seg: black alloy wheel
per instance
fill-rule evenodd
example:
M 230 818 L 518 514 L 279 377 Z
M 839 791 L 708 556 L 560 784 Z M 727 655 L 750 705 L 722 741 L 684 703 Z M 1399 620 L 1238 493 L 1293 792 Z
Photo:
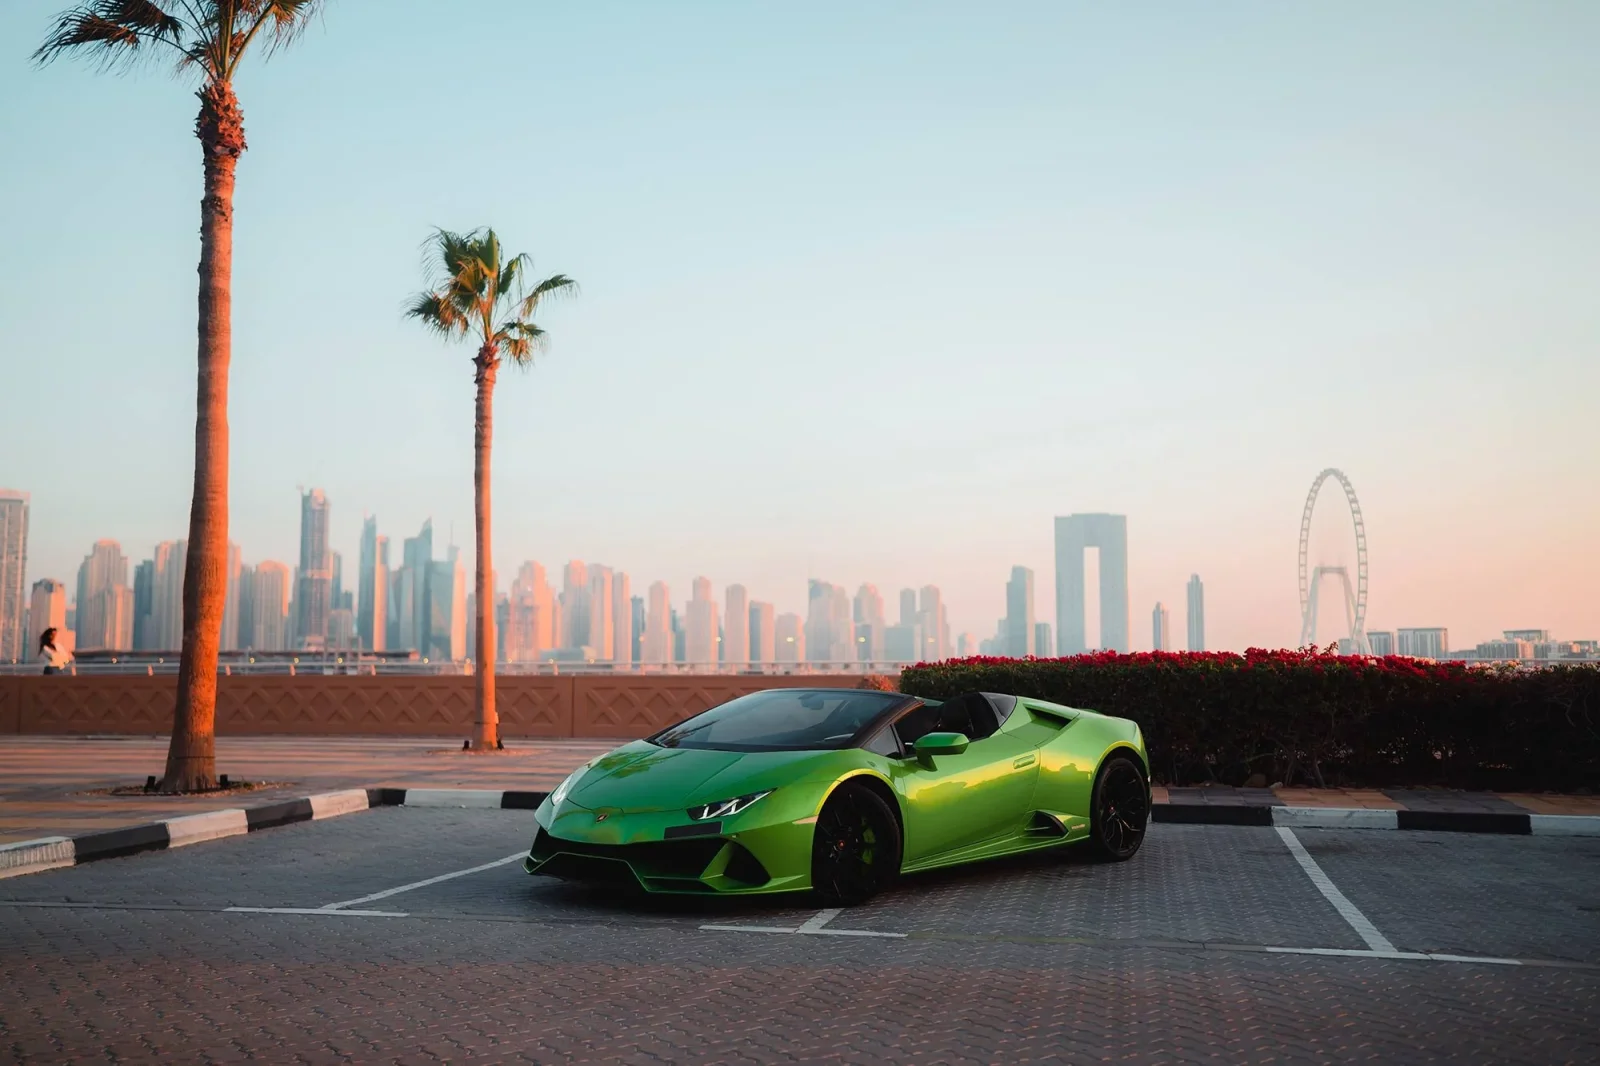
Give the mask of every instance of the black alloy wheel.
M 1139 849 L 1144 838 L 1150 813 L 1149 789 L 1143 773 L 1133 760 L 1123 756 L 1113 756 L 1102 765 L 1094 786 L 1091 814 L 1091 837 L 1095 850 L 1101 857 L 1113 861 L 1123 861 L 1132 857 Z
M 882 798 L 866 786 L 846 783 L 828 797 L 815 824 L 812 863 L 812 885 L 825 905 L 850 906 L 862 903 L 893 883 L 901 865 L 901 834 L 894 814 Z

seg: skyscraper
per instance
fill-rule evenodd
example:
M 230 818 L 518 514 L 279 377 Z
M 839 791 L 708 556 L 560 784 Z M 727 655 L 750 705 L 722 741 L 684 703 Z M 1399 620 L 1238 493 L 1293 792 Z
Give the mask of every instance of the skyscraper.
M 376 517 L 364 515 L 360 547 L 357 586 L 358 601 L 357 612 L 357 638 L 362 649 L 381 652 L 386 647 L 388 572 L 388 538 L 378 534 Z
M 645 631 L 642 643 L 642 662 L 650 664 L 665 664 L 674 661 L 673 639 L 669 588 L 664 582 L 656 581 L 649 588 Z
M 329 503 L 322 489 L 312 489 L 302 494 L 302 504 L 298 582 L 295 598 L 297 614 L 296 642 L 298 647 L 312 649 L 325 648 L 332 602 L 333 561 L 329 538 Z
M 25 584 L 30 496 L 25 492 L 0 488 L 0 661 L 22 660 L 29 657 L 37 646 L 37 632 L 30 636 L 24 632 Z M 43 627 L 29 626 L 41 632 Z
M 1162 603 L 1157 602 L 1152 613 L 1152 645 L 1154 651 L 1170 651 L 1170 618 L 1168 610 Z
M 589 647 L 597 661 L 610 661 L 615 652 L 615 629 L 612 615 L 614 587 L 614 575 L 610 568 L 596 564 L 588 567 L 587 596 L 588 616 L 587 639 L 580 642 Z
M 430 610 L 428 595 L 428 572 L 432 559 L 433 532 L 430 518 L 424 523 L 416 537 L 404 539 L 402 547 L 402 564 L 397 580 L 392 581 L 392 590 L 395 594 L 390 614 L 394 619 L 395 639 L 388 644 L 393 649 L 417 651 L 419 655 L 427 656 Z
M 768 602 L 752 601 L 749 607 L 749 661 L 756 663 L 771 663 L 776 661 L 775 610 L 774 605 Z
M 774 661 L 780 663 L 797 663 L 806 660 L 806 634 L 800 617 L 792 612 L 776 616 L 774 623 L 775 650 Z
M 610 611 L 613 628 L 613 652 L 611 658 L 613 663 L 624 666 L 630 665 L 636 660 L 634 650 L 636 646 L 633 625 L 634 619 L 629 577 L 625 572 L 615 571 L 612 577 L 611 602 Z
M 750 622 L 750 602 L 746 588 L 740 584 L 730 584 L 725 591 L 726 611 L 724 623 L 723 659 L 726 663 L 743 665 L 751 661 Z
M 718 661 L 718 610 L 713 595 L 712 583 L 707 577 L 697 577 L 692 584 L 692 596 L 687 605 L 684 629 L 685 639 L 685 661 L 692 664 L 709 665 L 714 668 Z
M 75 647 L 74 638 L 66 623 L 67 601 L 66 586 L 61 582 L 48 578 L 37 581 L 32 585 L 28 614 L 28 624 L 24 639 L 36 649 L 39 635 L 49 628 L 57 629 L 56 647 L 70 652 Z
M 1005 621 L 1005 643 L 1003 654 L 1013 657 L 1021 658 L 1036 654 L 1034 642 L 1035 611 L 1034 606 L 1034 574 L 1031 569 L 1021 566 L 1014 566 L 1006 588 L 1007 613 Z
M 78 650 L 129 650 L 132 644 L 133 596 L 127 585 L 128 562 L 116 540 L 96 541 L 90 554 L 80 566 L 77 589 L 76 637 Z
M 903 589 L 899 594 L 899 613 L 898 624 L 904 626 L 916 625 L 918 621 L 917 596 L 916 591 L 912 589 Z
M 1075 514 L 1055 519 L 1057 604 L 1057 639 L 1061 655 L 1073 655 L 1088 651 L 1085 594 L 1085 550 L 1091 546 L 1099 549 L 1100 645 L 1105 648 L 1125 652 L 1129 650 L 1129 609 L 1127 563 L 1127 529 L 1125 516 L 1108 514 Z
M 585 562 L 573 559 L 564 566 L 563 586 L 560 598 L 562 647 L 573 649 L 584 647 L 590 635 L 590 608 L 588 582 L 588 572 Z
M 920 589 L 920 607 L 917 619 L 922 630 L 922 643 L 921 658 L 927 661 L 939 661 L 950 657 L 951 643 L 945 605 L 942 601 L 942 593 L 938 587 L 930 585 Z
M 1044 622 L 1037 622 L 1034 627 L 1035 637 L 1035 655 L 1042 658 L 1054 657 L 1054 650 L 1050 623 Z
M 856 593 L 853 612 L 856 642 L 856 658 L 862 661 L 878 661 L 884 658 L 884 634 L 887 627 L 883 598 L 875 586 L 865 582 Z
M 827 662 L 832 650 L 833 606 L 833 587 L 830 583 L 811 578 L 808 582 L 807 610 L 804 623 L 804 635 L 808 661 Z
M 1192 652 L 1205 651 L 1204 604 L 1204 594 L 1203 585 L 1197 574 L 1192 574 L 1187 586 L 1186 648 Z
M 251 649 L 269 652 L 290 650 L 289 621 L 289 606 L 291 581 L 290 568 L 284 563 L 269 560 L 258 563 L 253 570 L 249 597 L 250 609 Z
M 635 596 L 630 599 L 630 605 L 632 620 L 632 662 L 639 663 L 645 661 L 643 657 L 643 641 L 646 628 L 646 614 L 644 597 Z
M 466 598 L 465 575 L 457 547 L 451 546 L 445 559 L 431 561 L 428 567 L 427 594 L 430 621 L 425 656 L 441 661 L 458 661 L 467 657 L 466 642 Z
M 528 561 L 521 566 L 510 590 L 506 631 L 504 636 L 505 658 L 511 662 L 538 662 L 545 653 L 555 648 L 555 597 L 547 582 L 545 569 L 538 562 Z
M 219 647 L 221 651 L 237 651 L 243 646 L 240 642 L 240 612 L 242 593 L 241 582 L 242 564 L 241 551 L 238 545 L 230 542 L 227 547 L 226 564 L 226 582 L 225 603 Z
M 150 559 L 139 562 L 135 568 L 133 586 L 133 623 L 132 648 L 138 651 L 155 650 L 158 642 L 153 623 L 154 619 L 155 560 Z
M 155 549 L 150 624 L 150 647 L 145 650 L 175 652 L 181 650 L 183 629 L 182 596 L 187 550 L 187 541 L 169 541 L 158 544 Z
M 237 616 L 238 620 L 237 639 L 237 650 L 247 650 L 255 647 L 254 634 L 254 600 L 255 568 L 247 565 L 241 565 L 238 577 L 238 597 Z

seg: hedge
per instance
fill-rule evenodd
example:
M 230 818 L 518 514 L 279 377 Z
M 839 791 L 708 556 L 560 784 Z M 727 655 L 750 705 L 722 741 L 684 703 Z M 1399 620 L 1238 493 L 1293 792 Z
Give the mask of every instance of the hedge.
M 1347 657 L 1320 650 L 1276 651 L 1253 649 L 1244 653 L 1097 653 L 1057 659 L 973 658 L 915 665 L 901 672 L 900 690 L 936 699 L 976 690 L 1032 697 L 1133 719 L 1143 728 L 1156 781 L 1167 784 L 1307 784 L 1321 786 L 1444 786 L 1469 789 L 1590 791 L 1600 784 L 1600 667 L 1565 664 L 1538 669 L 1472 666 L 1395 657 Z

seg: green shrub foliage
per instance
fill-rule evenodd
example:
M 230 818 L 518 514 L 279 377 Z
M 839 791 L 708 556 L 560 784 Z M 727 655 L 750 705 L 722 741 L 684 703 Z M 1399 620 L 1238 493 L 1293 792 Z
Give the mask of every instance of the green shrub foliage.
M 975 689 L 1031 697 L 1132 719 L 1142 726 L 1156 780 L 1169 784 L 1243 784 L 1258 773 L 1269 783 L 1324 785 L 1427 785 L 1477 789 L 1588 790 L 1600 785 L 1600 668 L 1578 664 L 1535 669 L 1478 666 L 1395 657 L 1340 657 L 1329 651 L 1251 651 L 1244 653 L 1097 653 L 1057 659 L 976 658 L 919 664 L 903 671 L 899 686 L 906 693 L 939 699 Z

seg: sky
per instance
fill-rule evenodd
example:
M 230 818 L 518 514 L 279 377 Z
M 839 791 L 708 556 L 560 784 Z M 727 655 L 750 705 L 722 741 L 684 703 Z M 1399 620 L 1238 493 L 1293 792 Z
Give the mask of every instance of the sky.
M 1212 647 L 1283 646 L 1298 642 L 1297 540 L 1304 498 L 1319 470 L 1342 468 L 1358 492 L 1370 543 L 1369 629 L 1445 625 L 1459 647 L 1520 627 L 1600 638 L 1600 359 L 1600 66 L 1600 4 L 1434 0 L 1395 4 L 942 2 L 804 3 L 476 0 L 443 18 L 431 0 L 334 0 L 294 48 L 249 62 L 238 80 L 248 139 L 236 193 L 231 529 L 247 560 L 296 560 L 300 485 L 329 493 L 335 545 L 353 562 L 364 511 L 396 545 L 431 516 L 439 542 L 472 543 L 472 376 L 468 356 L 401 318 L 430 228 L 492 226 L 543 273 L 571 274 L 582 292 L 542 313 L 552 346 L 531 371 L 503 373 L 496 397 L 494 539 L 502 587 L 522 560 L 604 562 L 684 599 L 699 574 L 803 613 L 806 579 L 943 588 L 953 631 L 992 635 L 1012 565 L 1036 570 L 1038 617 L 1054 622 L 1053 517 L 1082 511 L 1127 514 L 1133 646 L 1149 648 L 1151 607 L 1168 604 L 1181 642 L 1184 584 L 1203 579 Z M 159 67 L 116 76 L 70 60 L 39 70 L 28 59 L 63 0 L 12 0 L 0 7 L 0 197 L 8 239 L 0 257 L 0 485 L 32 493 L 29 578 L 72 578 L 95 538 L 114 537 L 135 560 L 186 531 L 192 472 L 199 161 L 191 86 Z M 1312 564 L 1354 561 L 1343 494 L 1323 493 L 1314 520 Z M 1330 610 L 1318 639 L 1343 635 Z

